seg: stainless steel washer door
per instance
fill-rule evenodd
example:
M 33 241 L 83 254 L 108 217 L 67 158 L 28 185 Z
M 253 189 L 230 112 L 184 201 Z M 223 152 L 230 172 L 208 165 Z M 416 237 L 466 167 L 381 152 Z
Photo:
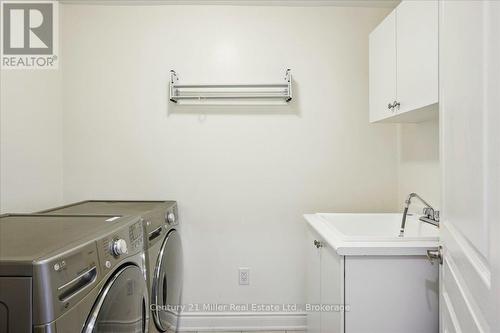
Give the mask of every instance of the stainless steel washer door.
M 182 288 L 182 253 L 181 240 L 178 232 L 174 229 L 171 229 L 164 240 L 159 253 L 154 273 L 152 285 L 152 310 L 154 322 L 158 330 L 165 331 L 170 328 L 176 328 Z
M 147 332 L 148 324 L 148 296 L 147 285 L 143 273 L 140 268 L 134 265 L 128 265 L 119 269 L 106 284 L 99 296 L 88 319 L 83 331 L 84 333 L 97 332 L 125 332 L 142 333 Z

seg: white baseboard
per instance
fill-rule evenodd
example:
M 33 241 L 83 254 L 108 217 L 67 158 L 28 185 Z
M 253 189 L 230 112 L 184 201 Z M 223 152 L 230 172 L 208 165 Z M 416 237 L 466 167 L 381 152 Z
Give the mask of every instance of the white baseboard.
M 180 318 L 178 331 L 183 332 L 195 331 L 193 332 L 203 331 L 207 332 L 214 331 L 306 331 L 306 313 L 298 312 L 243 312 L 239 313 L 229 312 L 183 312 Z

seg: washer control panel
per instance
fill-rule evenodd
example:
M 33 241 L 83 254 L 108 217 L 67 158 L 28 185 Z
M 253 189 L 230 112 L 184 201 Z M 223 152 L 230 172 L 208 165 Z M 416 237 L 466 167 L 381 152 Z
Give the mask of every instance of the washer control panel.
M 104 259 L 101 263 L 101 268 L 106 272 L 111 269 L 126 256 L 133 255 L 143 250 L 143 230 L 142 221 L 138 221 L 125 227 L 107 237 L 105 237 L 98 241 L 98 248 L 100 253 L 100 257 Z
M 117 239 L 112 241 L 111 250 L 114 255 L 118 257 L 119 256 L 123 254 L 127 254 L 128 253 L 128 249 L 126 240 L 122 239 Z
M 33 273 L 36 278 L 32 280 L 34 289 L 33 297 L 45 298 L 53 300 L 53 302 L 48 302 L 43 311 L 54 314 L 54 316 L 58 316 L 65 312 L 87 295 L 87 291 L 91 290 L 96 279 L 99 273 L 99 264 L 98 251 L 95 241 L 72 248 L 70 251 L 65 251 L 38 263 L 33 267 L 34 271 Z

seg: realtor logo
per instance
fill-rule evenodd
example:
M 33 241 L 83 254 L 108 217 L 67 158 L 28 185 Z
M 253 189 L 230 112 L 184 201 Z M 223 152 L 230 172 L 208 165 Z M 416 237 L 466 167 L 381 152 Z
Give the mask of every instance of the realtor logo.
M 57 68 L 57 56 L 58 36 L 57 32 L 58 13 L 57 2 L 53 1 L 2 1 L 1 8 L 1 16 L 2 20 L 1 29 L 2 42 L 1 63 L 2 69 L 36 69 L 40 68 L 51 69 Z

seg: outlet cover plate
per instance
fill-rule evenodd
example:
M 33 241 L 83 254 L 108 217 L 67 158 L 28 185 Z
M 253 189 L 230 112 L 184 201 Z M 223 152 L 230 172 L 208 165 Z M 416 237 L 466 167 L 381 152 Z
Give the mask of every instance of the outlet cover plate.
M 239 285 L 249 285 L 250 283 L 250 269 L 247 267 L 241 267 L 238 269 L 239 275 Z

